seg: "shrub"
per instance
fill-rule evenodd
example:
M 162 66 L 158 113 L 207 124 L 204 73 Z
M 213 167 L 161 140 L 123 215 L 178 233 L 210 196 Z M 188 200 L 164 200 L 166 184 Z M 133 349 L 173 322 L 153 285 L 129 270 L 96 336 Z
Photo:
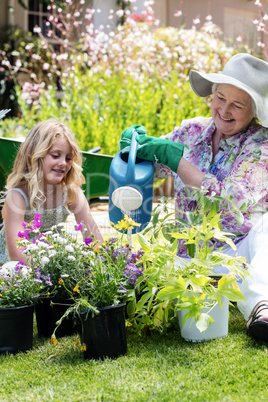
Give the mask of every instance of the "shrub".
M 147 79 L 142 82 L 136 82 L 133 76 L 126 77 L 122 74 L 118 76 L 114 74 L 108 79 L 104 79 L 102 74 L 81 74 L 78 70 L 75 75 L 63 83 L 64 90 L 60 109 L 58 101 L 55 97 L 55 89 L 48 90 L 39 96 L 41 107 L 34 106 L 27 112 L 27 103 L 19 97 L 23 116 L 20 120 L 21 125 L 30 129 L 36 122 L 50 118 L 57 118 L 65 122 L 74 132 L 82 151 L 101 145 L 103 153 L 114 154 L 118 152 L 118 145 L 121 132 L 127 127 L 134 124 L 143 124 L 147 129 L 149 135 L 158 136 L 168 133 L 185 118 L 193 117 L 200 114 L 209 116 L 210 112 L 207 103 L 202 99 L 195 96 L 188 82 L 181 83 L 173 72 L 168 82 L 151 82 Z M 0 123 L 0 134 L 7 136 L 7 130 L 10 125 L 7 119 Z M 23 135 L 21 130 L 18 135 Z M 10 136 L 15 136 L 13 131 Z

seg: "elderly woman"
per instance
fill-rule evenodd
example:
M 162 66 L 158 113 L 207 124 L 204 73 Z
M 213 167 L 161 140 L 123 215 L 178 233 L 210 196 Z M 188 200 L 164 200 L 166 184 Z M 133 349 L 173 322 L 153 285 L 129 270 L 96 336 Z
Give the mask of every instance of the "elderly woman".
M 206 74 L 191 70 L 189 76 L 190 83 L 196 95 L 203 97 L 213 94 L 210 118 L 198 117 L 184 121 L 169 134 L 161 138 L 147 137 L 144 126 L 135 126 L 140 135 L 138 137 L 139 147 L 137 155 L 141 158 L 155 162 L 156 175 L 162 177 L 174 176 L 176 210 L 193 210 L 195 204 L 191 190 L 195 187 L 204 189 L 209 194 L 215 194 L 224 198 L 219 208 L 224 212 L 228 211 L 229 199 L 238 208 L 245 203 L 244 222 L 242 226 L 237 226 L 235 214 L 229 214 L 227 221 L 223 220 L 222 225 L 224 231 L 236 233 L 237 255 L 244 256 L 251 265 L 249 278 L 240 287 L 247 301 L 238 303 L 238 307 L 246 319 L 249 333 L 254 339 L 268 341 L 268 267 L 267 263 L 268 231 L 268 192 L 268 63 L 244 53 L 233 56 L 228 62 L 221 73 Z M 131 130 L 127 129 L 122 134 L 120 145 L 121 149 L 127 149 L 131 136 Z M 234 251 L 226 245 L 222 251 L 229 255 L 234 255 Z M 182 248 L 179 252 L 182 257 L 186 249 Z

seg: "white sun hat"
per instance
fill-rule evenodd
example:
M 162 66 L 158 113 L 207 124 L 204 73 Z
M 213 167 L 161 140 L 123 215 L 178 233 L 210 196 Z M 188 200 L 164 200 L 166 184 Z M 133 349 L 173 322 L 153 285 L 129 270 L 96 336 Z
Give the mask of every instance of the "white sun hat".
M 249 54 L 243 53 L 239 53 L 229 59 L 222 72 L 216 73 L 201 73 L 194 70 L 190 70 L 189 77 L 190 83 L 194 92 L 200 97 L 204 97 L 212 94 L 212 87 L 214 83 L 221 84 L 227 84 L 232 85 L 248 93 L 254 101 L 256 110 L 256 117 L 264 127 L 268 127 L 268 63 Z

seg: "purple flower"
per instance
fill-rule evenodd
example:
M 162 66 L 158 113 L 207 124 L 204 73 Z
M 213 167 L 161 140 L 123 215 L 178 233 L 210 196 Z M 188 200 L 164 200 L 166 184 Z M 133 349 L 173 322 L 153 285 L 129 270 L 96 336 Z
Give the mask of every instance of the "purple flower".
M 21 261 L 20 261 L 16 264 L 16 267 L 23 267 L 27 265 L 23 262 Z
M 32 225 L 32 229 L 38 229 L 42 226 L 42 222 L 40 221 L 33 221 Z
M 25 227 L 29 224 L 28 223 L 24 221 L 22 224 L 23 227 Z
M 41 272 L 37 269 L 35 269 L 35 273 L 37 278 L 40 278 L 41 276 Z
M 35 221 L 40 221 L 41 217 L 41 215 L 42 214 L 38 213 L 37 214 L 36 213 L 34 217 Z
M 29 237 L 27 233 L 19 231 L 18 233 L 18 237 L 21 238 L 26 238 L 24 239 L 29 240 Z
M 82 226 L 83 227 L 81 223 L 77 222 L 77 226 L 75 228 L 76 231 L 78 231 L 82 230 Z
M 108 238 L 107 243 L 109 246 L 112 245 L 117 242 L 117 238 L 113 237 L 109 239 Z
M 93 239 L 91 238 L 85 238 L 85 240 L 84 240 L 86 245 L 89 246 L 93 241 Z
M 36 283 L 42 283 L 42 280 L 37 278 L 35 278 L 32 280 Z

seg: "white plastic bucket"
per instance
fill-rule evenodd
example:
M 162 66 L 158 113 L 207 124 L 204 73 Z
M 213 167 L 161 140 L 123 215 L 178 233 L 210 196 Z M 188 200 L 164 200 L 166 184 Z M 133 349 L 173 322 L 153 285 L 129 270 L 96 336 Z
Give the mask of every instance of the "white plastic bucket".
M 179 323 L 181 331 L 181 335 L 186 341 L 191 342 L 199 342 L 212 339 L 225 337 L 228 333 L 229 309 L 229 300 L 224 297 L 222 299 L 222 309 L 218 303 L 214 307 L 209 314 L 214 320 L 206 330 L 202 332 L 200 332 L 195 323 L 191 318 L 187 319 L 182 329 L 183 318 L 188 311 L 189 310 L 179 310 L 178 315 Z M 202 312 L 208 312 L 210 309 L 203 309 Z

